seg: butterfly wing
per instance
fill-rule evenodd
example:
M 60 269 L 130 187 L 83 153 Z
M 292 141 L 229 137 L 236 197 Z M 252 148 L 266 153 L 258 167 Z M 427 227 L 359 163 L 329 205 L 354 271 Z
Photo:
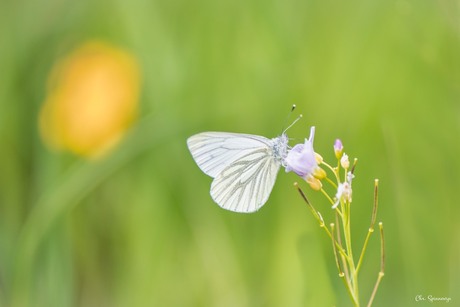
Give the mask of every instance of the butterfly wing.
M 217 176 L 221 171 L 240 158 L 252 152 L 261 148 L 271 147 L 271 140 L 261 136 L 246 134 L 219 132 L 204 132 L 191 136 L 187 141 L 188 147 L 195 161 L 202 171 L 213 178 Z
M 280 165 L 266 148 L 260 148 L 249 153 L 231 164 L 222 171 L 213 181 L 211 187 L 211 196 L 218 205 L 225 209 L 237 212 L 248 213 L 254 212 L 264 205 L 267 200 L 273 188 Z
M 273 187 L 281 163 L 273 155 L 273 141 L 264 137 L 246 134 L 215 132 L 205 132 L 190 137 L 187 142 L 193 157 L 202 171 L 214 178 L 211 188 L 211 196 L 216 203 L 223 208 L 231 211 L 248 213 L 256 211 L 265 204 Z

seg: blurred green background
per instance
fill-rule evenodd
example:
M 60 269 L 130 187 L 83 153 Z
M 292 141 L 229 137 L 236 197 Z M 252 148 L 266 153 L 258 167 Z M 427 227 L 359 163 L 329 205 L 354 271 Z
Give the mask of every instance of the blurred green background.
M 415 302 L 416 295 L 450 297 L 452 305 L 460 307 L 460 233 L 459 228 L 460 140 L 460 2 L 455 0 L 410 0 L 336 1 L 328 0 L 214 1 L 206 0 L 135 1 L 3 0 L 0 5 L 0 303 L 6 306 L 351 306 L 342 283 L 337 275 L 330 243 L 291 184 L 299 178 L 281 171 L 268 203 L 258 213 L 247 215 L 228 212 L 215 205 L 209 195 L 211 179 L 200 171 L 186 148 L 186 137 L 205 130 L 241 132 L 274 137 L 278 135 L 293 102 L 305 117 L 288 132 L 294 145 L 308 136 L 309 126 L 316 125 L 315 150 L 333 162 L 333 141 L 340 136 L 350 157 L 359 158 L 354 184 L 353 205 L 353 230 L 355 249 L 359 250 L 369 226 L 374 178 L 380 178 L 380 203 L 378 221 L 384 221 L 387 251 L 386 272 L 375 301 L 375 306 L 420 306 L 430 302 Z M 142 71 L 141 114 L 120 145 L 103 159 L 93 161 L 49 150 L 38 134 L 38 113 L 45 99 L 48 75 L 57 60 L 91 38 L 102 40 L 131 52 L 137 58 Z M 361 275 L 360 290 L 364 303 L 371 293 L 379 268 L 379 238 L 373 235 Z M 325 216 L 330 209 L 324 198 L 304 185 L 310 199 Z

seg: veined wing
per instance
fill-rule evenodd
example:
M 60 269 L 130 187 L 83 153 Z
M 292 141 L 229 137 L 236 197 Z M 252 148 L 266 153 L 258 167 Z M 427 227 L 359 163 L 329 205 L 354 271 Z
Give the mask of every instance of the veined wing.
M 195 161 L 202 171 L 208 175 L 214 178 L 220 174 L 223 170 L 236 161 L 250 154 L 259 150 L 267 150 L 271 151 L 273 144 L 272 140 L 261 136 L 246 134 L 219 132 L 204 132 L 191 136 L 187 141 L 188 147 Z
M 272 149 L 268 147 L 263 147 L 247 152 L 221 171 L 213 181 L 211 187 L 211 196 L 218 205 L 225 209 L 237 212 L 248 213 L 256 211 L 265 204 L 270 194 L 275 182 L 278 171 L 280 166 L 280 162 L 276 160 L 272 153 Z

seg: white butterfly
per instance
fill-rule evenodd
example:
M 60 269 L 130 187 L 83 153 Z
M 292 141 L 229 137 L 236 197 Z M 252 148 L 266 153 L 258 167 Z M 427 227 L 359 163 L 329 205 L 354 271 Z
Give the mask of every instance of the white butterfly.
M 188 147 L 194 159 L 202 171 L 213 178 L 210 193 L 212 198 L 220 207 L 234 212 L 249 213 L 257 211 L 266 203 L 273 187 L 280 167 L 284 162 L 288 149 L 288 138 L 284 131 L 280 137 L 270 139 L 256 135 L 220 132 L 204 132 L 191 136 L 187 141 Z

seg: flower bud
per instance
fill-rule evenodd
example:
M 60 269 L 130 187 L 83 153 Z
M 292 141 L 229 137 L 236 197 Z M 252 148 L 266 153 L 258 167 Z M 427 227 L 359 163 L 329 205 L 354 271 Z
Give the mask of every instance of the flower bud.
M 340 139 L 336 139 L 334 145 L 334 151 L 337 159 L 340 159 L 342 155 L 343 151 L 343 145 Z
M 318 167 L 314 170 L 313 175 L 314 177 L 320 180 L 321 180 L 327 177 L 327 175 L 324 169 L 323 169 L 319 167 Z
M 347 154 L 344 153 L 340 160 L 341 165 L 344 169 L 348 169 L 350 165 L 349 159 Z
M 315 152 L 315 157 L 317 164 L 321 164 L 323 161 L 323 157 L 319 154 Z
M 322 186 L 322 184 L 320 180 L 314 177 L 311 176 L 307 178 L 306 181 L 310 186 L 313 190 L 317 191 L 321 190 Z

